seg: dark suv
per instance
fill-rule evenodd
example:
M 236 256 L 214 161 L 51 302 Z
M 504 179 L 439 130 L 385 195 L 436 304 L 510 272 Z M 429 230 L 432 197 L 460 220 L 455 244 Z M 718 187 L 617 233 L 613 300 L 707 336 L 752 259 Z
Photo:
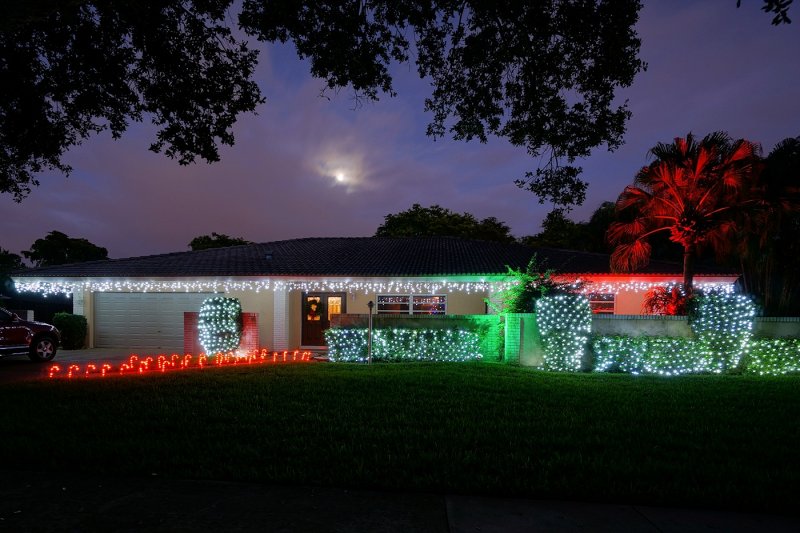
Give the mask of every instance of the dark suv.
M 55 356 L 60 340 L 60 333 L 54 326 L 44 323 L 23 320 L 16 315 L 0 307 L 0 357 L 10 355 L 27 354 L 32 361 L 43 362 L 52 360 Z

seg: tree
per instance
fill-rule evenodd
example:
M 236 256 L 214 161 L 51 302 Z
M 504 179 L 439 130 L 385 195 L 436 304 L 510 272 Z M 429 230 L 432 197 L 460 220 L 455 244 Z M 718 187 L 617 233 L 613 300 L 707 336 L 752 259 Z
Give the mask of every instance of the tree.
M 788 11 L 790 6 L 793 2 L 793 0 L 764 0 L 764 4 L 761 9 L 767 13 L 773 13 L 774 15 L 772 22 L 773 25 L 790 24 L 791 20 L 788 16 Z M 737 0 L 737 8 L 741 6 L 741 0 Z
M 232 0 L 103 1 L 97 0 L 57 2 L 49 0 L 4 3 L 0 35 L 0 192 L 10 193 L 19 202 L 38 184 L 36 174 L 48 169 L 69 173 L 71 168 L 62 160 L 65 153 L 94 134 L 107 129 L 118 139 L 131 121 L 141 122 L 147 116 L 160 130 L 150 148 L 188 165 L 198 157 L 212 162 L 219 159 L 217 143 L 233 145 L 232 126 L 239 113 L 253 111 L 262 98 L 252 77 L 258 54 L 235 37 L 226 25 L 226 14 Z
M 759 208 L 743 221 L 737 241 L 739 245 L 733 264 L 742 269 L 744 291 L 757 297 L 767 315 L 797 316 L 800 312 L 800 273 L 795 266 L 800 255 L 800 177 L 800 137 L 786 139 L 777 144 L 765 160 L 764 169 L 757 182 Z
M 515 238 L 510 233 L 510 228 L 504 223 L 493 217 L 486 218 L 479 221 L 470 213 L 456 213 L 437 205 L 422 208 L 419 204 L 413 204 L 412 208 L 399 213 L 386 215 L 384 223 L 379 226 L 375 233 L 376 237 L 442 236 L 452 236 L 502 242 L 514 242 Z
M 523 237 L 520 243 L 535 247 L 547 247 L 594 252 L 605 253 L 609 251 L 605 236 L 609 226 L 615 219 L 615 204 L 611 202 L 603 202 L 593 213 L 588 222 L 575 222 L 567 218 L 563 209 L 555 209 L 547 214 L 542 224 L 542 231 L 536 235 Z
M 672 144 L 658 144 L 648 152 L 655 157 L 655 161 L 641 169 L 634 179 L 634 186 L 627 186 L 615 204 L 619 221 L 612 223 L 608 232 L 609 242 L 615 247 L 611 257 L 612 271 L 631 271 L 646 266 L 651 256 L 650 237 L 662 232 L 668 233 L 670 239 L 683 247 L 683 281 L 685 294 L 691 295 L 695 260 L 699 251 L 706 247 L 722 257 L 735 246 L 734 236 L 745 209 L 756 205 L 757 199 L 751 196 L 759 167 L 759 146 L 745 140 L 734 141 L 724 132 L 714 132 L 698 142 L 691 133 L 684 138 L 676 138 Z
M 630 86 L 635 75 L 646 66 L 638 57 L 640 43 L 635 29 L 640 0 L 605 0 L 534 2 L 516 0 L 504 2 L 432 0 L 346 0 L 339 2 L 312 2 L 243 0 L 238 18 L 241 30 L 265 42 L 292 42 L 301 58 L 310 60 L 311 72 L 333 90 L 351 86 L 357 100 L 377 100 L 380 94 L 395 95 L 389 67 L 394 63 L 414 63 L 419 76 L 429 78 L 433 91 L 423 104 L 433 117 L 426 133 L 437 138 L 451 133 L 455 139 L 486 141 L 491 134 L 505 138 L 515 146 L 524 146 L 533 158 L 544 158 L 542 167 L 528 173 L 518 184 L 559 205 L 583 201 L 586 184 L 579 179 L 580 169 L 569 165 L 598 146 L 619 147 L 630 110 L 614 101 L 616 88 Z M 130 122 L 150 117 L 160 129 L 151 148 L 187 164 L 199 157 L 213 162 L 218 159 L 217 143 L 233 144 L 231 127 L 239 113 L 252 111 L 262 100 L 253 76 L 257 53 L 225 25 L 233 0 L 102 1 L 98 0 L 9 2 L 0 27 L 0 190 L 22 200 L 37 183 L 35 174 L 48 168 L 68 172 L 64 152 L 105 128 L 118 138 Z
M 20 256 L 12 253 L 0 247 L 0 294 L 7 294 L 12 291 L 11 279 L 9 274 L 14 271 L 25 268 Z
M 225 234 L 218 234 L 213 231 L 211 235 L 204 235 L 193 238 L 189 244 L 192 251 L 204 250 L 206 249 L 228 247 L 252 243 L 240 237 L 231 237 Z
M 553 277 L 555 269 L 542 269 L 538 262 L 537 256 L 535 253 L 524 270 L 508 268 L 507 275 L 515 281 L 507 288 L 496 294 L 496 303 L 488 299 L 485 300 L 486 304 L 492 307 L 499 313 L 534 313 L 536 300 L 545 296 L 552 296 L 558 294 L 570 294 L 579 292 L 583 285 L 572 282 L 555 281 Z
M 29 251 L 22 251 L 22 255 L 38 267 L 58 265 L 65 264 L 108 259 L 108 253 L 106 248 L 97 246 L 83 238 L 71 238 L 59 231 L 50 231 L 45 238 L 35 240 Z

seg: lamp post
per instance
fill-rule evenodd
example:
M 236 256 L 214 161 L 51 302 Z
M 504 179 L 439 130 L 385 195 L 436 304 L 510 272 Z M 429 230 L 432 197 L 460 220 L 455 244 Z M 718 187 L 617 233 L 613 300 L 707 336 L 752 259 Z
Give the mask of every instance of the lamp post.
M 367 304 L 369 312 L 368 319 L 368 341 L 367 348 L 368 354 L 367 360 L 368 364 L 371 364 L 372 356 L 371 357 L 372 337 L 372 313 L 374 305 L 374 302 L 370 300 Z

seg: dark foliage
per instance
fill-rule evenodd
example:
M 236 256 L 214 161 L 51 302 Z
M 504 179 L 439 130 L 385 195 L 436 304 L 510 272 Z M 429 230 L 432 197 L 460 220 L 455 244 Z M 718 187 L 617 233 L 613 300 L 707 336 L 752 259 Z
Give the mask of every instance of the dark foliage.
M 108 259 L 108 252 L 106 248 L 97 246 L 84 238 L 71 238 L 61 232 L 53 230 L 45 238 L 37 239 L 32 245 L 30 251 L 23 251 L 22 255 L 29 260 L 36 266 L 49 266 L 73 263 Z
M 64 312 L 59 312 L 54 315 L 52 321 L 53 325 L 58 329 L 61 334 L 61 344 L 64 349 L 72 350 L 84 348 L 88 329 L 88 325 L 86 317 Z
M 737 240 L 739 244 L 730 264 L 743 272 L 742 287 L 745 292 L 754 296 L 762 307 L 765 314 L 773 316 L 800 316 L 800 272 L 797 268 L 797 261 L 800 256 L 800 137 L 786 139 L 778 143 L 766 159 L 756 185 L 759 201 L 752 213 L 742 219 Z
M 0 35 L 0 192 L 11 193 L 18 202 L 29 194 L 32 186 L 38 185 L 37 174 L 45 170 L 70 171 L 62 156 L 93 134 L 108 129 L 114 138 L 120 137 L 131 121 L 151 120 L 160 129 L 150 149 L 177 159 L 183 165 L 199 157 L 208 161 L 219 160 L 218 143 L 233 145 L 232 126 L 239 113 L 253 111 L 262 98 L 252 76 L 258 54 L 232 36 L 226 20 L 230 0 L 162 1 L 103 0 L 55 2 L 48 0 L 4 3 Z
M 244 0 L 239 17 L 241 30 L 266 42 L 292 42 L 301 58 L 309 59 L 312 75 L 323 79 L 330 89 L 352 88 L 357 102 L 394 94 L 391 63 L 413 63 L 419 75 L 430 79 L 433 91 L 424 104 L 433 119 L 426 132 L 435 138 L 450 134 L 456 139 L 485 141 L 491 135 L 503 137 L 543 160 L 542 166 L 519 183 L 558 205 L 581 201 L 586 187 L 571 163 L 601 144 L 613 149 L 621 144 L 629 109 L 614 102 L 616 88 L 629 86 L 644 64 L 638 57 L 640 42 L 635 30 L 640 0 L 595 0 L 577 3 L 565 0 L 543 3 L 518 0 L 506 2 L 436 0 L 425 3 L 407 0 L 350 0 L 336 3 Z M 33 0 L 9 5 L 0 30 L 0 190 L 22 200 L 37 183 L 36 174 L 45 169 L 70 170 L 61 158 L 68 149 L 105 128 L 118 138 L 131 122 L 150 117 L 160 129 L 151 148 L 187 164 L 199 157 L 213 162 L 219 158 L 217 143 L 232 144 L 231 126 L 239 113 L 252 111 L 262 98 L 252 78 L 257 53 L 229 30 L 231 0 L 108 1 L 104 0 L 68 1 Z
M 204 235 L 193 238 L 189 245 L 192 251 L 203 250 L 205 249 L 218 248 L 250 244 L 251 242 L 239 237 L 231 237 L 225 234 L 218 234 L 214 232 L 210 235 Z
M 510 228 L 504 223 L 491 216 L 480 221 L 469 213 L 456 213 L 438 205 L 423 207 L 419 204 L 415 204 L 409 209 L 400 213 L 386 215 L 384 223 L 379 226 L 375 233 L 375 237 L 445 236 L 450 236 L 502 242 L 514 242 L 515 238 L 510 233 Z
M 0 247 L 0 294 L 9 295 L 13 288 L 11 279 L 9 274 L 13 271 L 25 268 L 20 256 L 12 253 Z

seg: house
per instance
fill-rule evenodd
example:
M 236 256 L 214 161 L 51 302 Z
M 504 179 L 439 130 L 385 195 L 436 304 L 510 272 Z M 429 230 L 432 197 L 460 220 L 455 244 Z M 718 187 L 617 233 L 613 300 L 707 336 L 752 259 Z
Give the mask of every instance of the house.
M 341 313 L 367 314 L 370 300 L 376 313 L 413 316 L 418 314 L 467 315 L 494 313 L 486 301 L 508 286 L 507 267 L 524 269 L 535 252 L 540 266 L 555 269 L 558 280 L 584 280 L 595 313 L 641 314 L 644 293 L 653 286 L 678 283 L 682 280 L 681 264 L 654 261 L 639 274 L 610 274 L 609 255 L 552 249 L 533 249 L 521 245 L 444 237 L 370 238 L 305 238 L 223 248 L 37 268 L 15 273 L 12 277 L 18 290 L 49 294 L 64 293 L 73 295 L 73 312 L 88 317 L 90 347 L 126 347 L 140 349 L 178 350 L 183 344 L 184 313 L 198 311 L 203 301 L 216 293 L 240 299 L 243 311 L 255 316 L 260 345 L 275 350 L 325 346 L 323 334 L 333 315 Z M 699 285 L 731 285 L 737 276 L 699 272 L 694 282 Z

